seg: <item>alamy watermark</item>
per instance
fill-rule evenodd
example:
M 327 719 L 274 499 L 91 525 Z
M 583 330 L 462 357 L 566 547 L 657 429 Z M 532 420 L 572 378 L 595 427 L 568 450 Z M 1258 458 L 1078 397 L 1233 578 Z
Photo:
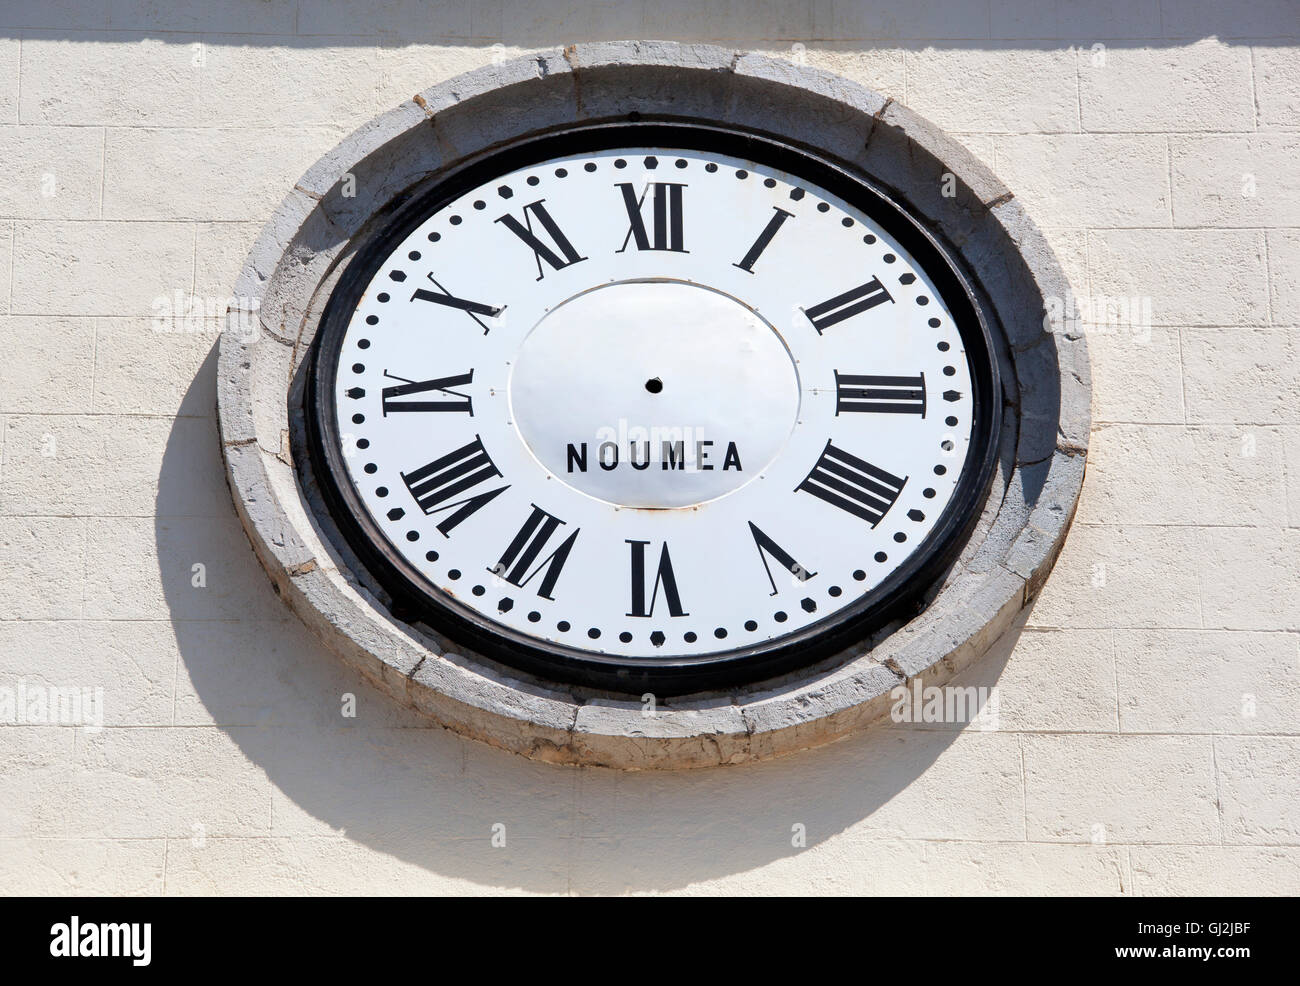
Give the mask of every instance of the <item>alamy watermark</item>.
M 170 295 L 162 295 L 155 298 L 152 305 L 151 329 L 156 333 L 175 334 L 204 334 L 224 331 L 233 334 L 246 344 L 255 341 L 260 333 L 259 307 L 261 299 L 230 296 L 207 296 L 197 295 L 177 289 Z
M 1044 328 L 1049 331 L 1096 334 L 1128 334 L 1139 344 L 1150 343 L 1153 320 L 1152 298 L 1148 296 L 1116 296 L 1104 295 L 1078 296 L 1068 292 L 1064 297 L 1054 296 L 1045 297 Z
M 20 680 L 14 685 L 0 685 L 0 724 L 13 725 L 63 725 L 82 726 L 87 732 L 98 733 L 104 726 L 104 691 L 102 687 L 66 686 L 35 684 Z
M 919 680 L 914 680 L 908 685 L 898 685 L 890 691 L 891 702 L 890 719 L 896 723 L 933 724 L 968 724 L 971 728 L 982 731 L 997 731 L 1000 727 L 999 713 L 1000 699 L 996 686 L 923 686 Z

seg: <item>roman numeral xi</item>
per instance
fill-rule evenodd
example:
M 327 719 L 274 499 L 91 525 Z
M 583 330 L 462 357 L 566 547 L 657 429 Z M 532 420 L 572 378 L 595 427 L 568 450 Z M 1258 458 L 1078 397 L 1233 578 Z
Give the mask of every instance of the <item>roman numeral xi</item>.
M 512 232 L 532 250 L 538 271 L 537 281 L 544 278 L 543 262 L 554 270 L 559 270 L 586 259 L 575 248 L 546 209 L 542 200 L 524 206 L 522 222 L 509 213 L 495 219 Z M 540 231 L 534 231 L 533 218 L 537 221 Z M 550 238 L 550 244 L 543 239 L 543 235 Z

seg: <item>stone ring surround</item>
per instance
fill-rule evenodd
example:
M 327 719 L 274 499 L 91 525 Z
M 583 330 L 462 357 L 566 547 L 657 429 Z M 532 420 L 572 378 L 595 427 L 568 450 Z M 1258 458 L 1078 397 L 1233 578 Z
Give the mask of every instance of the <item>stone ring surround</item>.
M 1085 341 L 1072 322 L 1047 319 L 1046 312 L 1069 297 L 1069 284 L 1045 239 L 1010 192 L 960 144 L 894 100 L 840 77 L 778 59 L 710 46 L 654 42 L 576 44 L 480 69 L 434 86 L 360 128 L 314 165 L 288 194 L 258 238 L 236 283 L 219 354 L 218 414 L 228 479 L 241 521 L 277 592 L 324 643 L 384 691 L 460 733 L 542 761 L 633 769 L 702 767 L 759 760 L 821 745 L 885 715 L 893 688 L 904 683 L 942 684 L 985 653 L 1036 597 L 1063 544 L 1082 487 L 1090 425 L 1090 377 Z M 545 682 L 503 667 L 389 611 L 387 595 L 355 559 L 327 512 L 306 452 L 305 381 L 309 350 L 329 296 L 367 234 L 446 171 L 520 136 L 578 124 L 634 119 L 638 116 L 714 122 L 765 133 L 831 158 L 903 200 L 958 260 L 997 324 L 990 325 L 1003 384 L 1003 424 L 998 466 L 983 512 L 958 560 L 928 593 L 926 609 L 827 661 L 749 686 L 658 701 L 652 715 L 637 698 Z

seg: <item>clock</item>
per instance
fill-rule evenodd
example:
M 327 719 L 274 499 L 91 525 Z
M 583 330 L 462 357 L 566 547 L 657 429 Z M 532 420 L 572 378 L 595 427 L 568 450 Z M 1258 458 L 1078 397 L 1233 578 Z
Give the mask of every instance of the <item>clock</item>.
M 325 307 L 310 364 L 308 412 L 310 453 L 338 528 L 404 619 L 421 621 L 464 647 L 548 680 L 634 693 L 676 694 L 764 679 L 840 652 L 915 608 L 954 558 L 984 504 L 998 443 L 998 373 L 984 314 L 957 262 L 906 208 L 866 180 L 802 147 L 710 125 L 640 121 L 569 129 L 518 141 L 463 166 L 374 224 Z

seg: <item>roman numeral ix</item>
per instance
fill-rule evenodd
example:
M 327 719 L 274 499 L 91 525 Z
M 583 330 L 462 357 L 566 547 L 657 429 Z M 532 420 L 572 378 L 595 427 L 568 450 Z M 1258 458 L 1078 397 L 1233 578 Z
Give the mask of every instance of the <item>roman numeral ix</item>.
M 473 379 L 473 369 L 466 373 L 416 382 L 391 374 L 385 369 L 384 376 L 390 379 L 403 381 L 397 385 L 384 387 L 382 391 L 382 409 L 385 417 L 391 412 L 464 412 L 473 417 L 471 396 L 450 389 L 454 387 L 471 383 Z M 401 400 L 406 397 L 433 392 L 441 395 L 447 399 L 431 400 Z
M 795 490 L 807 492 L 832 505 L 866 521 L 874 528 L 883 518 L 896 501 L 908 478 L 898 477 L 834 446 L 829 440 L 812 471 Z

